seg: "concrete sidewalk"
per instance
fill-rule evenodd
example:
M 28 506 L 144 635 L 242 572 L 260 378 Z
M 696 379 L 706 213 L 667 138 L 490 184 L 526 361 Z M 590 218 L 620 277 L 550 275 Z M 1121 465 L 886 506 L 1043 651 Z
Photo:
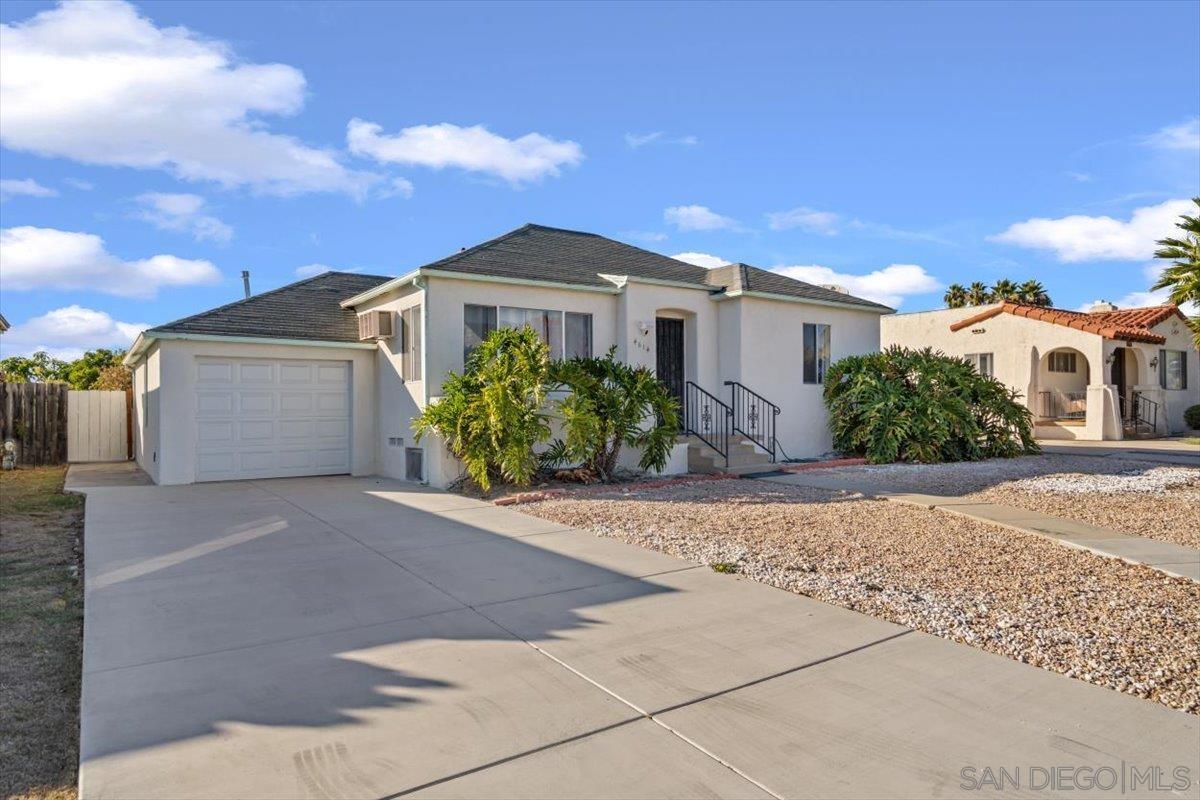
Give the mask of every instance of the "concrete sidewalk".
M 843 471 L 835 473 L 814 470 L 786 475 L 773 475 L 760 478 L 772 482 L 859 494 L 869 497 L 911 504 L 955 514 L 1056 540 L 1063 545 L 1130 562 L 1150 566 L 1166 574 L 1200 582 L 1200 550 L 1164 541 L 1135 536 L 1077 521 L 1065 519 L 1026 509 L 986 502 L 980 502 L 959 496 L 925 494 L 887 489 L 886 483 L 877 476 L 856 476 Z
M 458 496 L 385 480 L 336 477 L 164 487 L 73 484 L 87 493 L 84 673 L 81 728 L 82 798 L 509 797 L 964 797 L 961 770 L 1068 766 L 1092 770 L 1181 766 L 1200 780 L 1200 718 L 663 555 Z M 1076 797 L 1103 794 L 1065 790 L 1036 795 Z M 1200 797 L 1195 784 L 1173 796 Z

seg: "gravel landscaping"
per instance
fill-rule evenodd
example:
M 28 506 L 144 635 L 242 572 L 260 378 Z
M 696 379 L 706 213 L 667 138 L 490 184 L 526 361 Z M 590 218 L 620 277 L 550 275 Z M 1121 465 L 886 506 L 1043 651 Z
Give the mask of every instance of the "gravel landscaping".
M 1066 548 L 1046 539 L 923 508 L 762 481 L 722 480 L 628 493 L 602 493 L 525 505 L 522 511 L 654 549 L 947 638 L 1200 715 L 1200 584 L 1166 576 L 1153 569 Z M 965 485 L 959 477 L 942 475 L 939 480 Z M 1030 458 L 1003 463 L 1019 467 Z
M 1158 467 L 1147 470 L 1139 469 L 1107 475 L 1058 474 L 1009 482 L 972 494 L 971 499 L 1023 508 L 1149 538 L 1161 540 L 1200 549 L 1200 470 L 1175 467 Z

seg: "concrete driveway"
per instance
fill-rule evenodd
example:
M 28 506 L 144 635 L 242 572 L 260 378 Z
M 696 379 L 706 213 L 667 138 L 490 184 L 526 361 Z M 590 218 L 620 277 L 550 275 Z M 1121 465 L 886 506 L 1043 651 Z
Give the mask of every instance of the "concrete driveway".
M 168 487 L 107 485 L 86 477 L 86 599 L 80 784 L 84 798 L 517 797 L 866 797 L 997 796 L 994 790 L 967 791 L 962 770 L 1015 770 L 1024 796 L 1031 768 L 1136 769 L 1185 767 L 1200 780 L 1198 718 L 666 556 L 453 495 L 381 479 L 311 478 Z M 1154 796 L 1198 797 L 1197 784 Z M 1032 796 L 1088 796 L 1062 787 Z

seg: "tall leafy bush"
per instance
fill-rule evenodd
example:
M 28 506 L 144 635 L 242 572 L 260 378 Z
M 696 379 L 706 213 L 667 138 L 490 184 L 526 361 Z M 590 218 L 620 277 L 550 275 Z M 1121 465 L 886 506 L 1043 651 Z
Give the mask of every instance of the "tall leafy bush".
M 642 450 L 639 466 L 643 469 L 662 470 L 667 462 L 678 430 L 678 410 L 676 401 L 650 370 L 644 367 L 632 367 L 615 359 L 615 346 L 602 358 L 576 358 L 551 364 L 550 375 L 553 388 L 568 392 L 567 396 L 554 403 L 562 419 L 564 438 L 556 441 L 544 457 L 550 464 L 578 463 L 589 469 L 602 481 L 611 480 L 623 446 L 636 447 Z
M 528 484 L 539 466 L 533 447 L 550 439 L 550 426 L 544 409 L 550 363 L 548 347 L 530 327 L 518 329 L 500 329 L 492 332 L 467 360 L 463 374 L 449 373 L 443 384 L 441 400 L 427 406 L 413 422 L 417 440 L 432 432 L 440 436 L 454 455 L 462 461 L 469 476 L 486 492 L 494 479 L 499 478 L 520 485 Z
M 864 455 L 872 464 L 905 461 L 927 463 L 1006 457 L 1039 452 L 1032 433 L 1031 412 L 1018 402 L 1019 394 L 992 378 L 981 376 L 966 359 L 945 356 L 930 349 L 916 350 L 893 347 L 882 352 L 845 358 L 832 364 L 826 376 L 824 395 L 835 447 L 842 451 Z

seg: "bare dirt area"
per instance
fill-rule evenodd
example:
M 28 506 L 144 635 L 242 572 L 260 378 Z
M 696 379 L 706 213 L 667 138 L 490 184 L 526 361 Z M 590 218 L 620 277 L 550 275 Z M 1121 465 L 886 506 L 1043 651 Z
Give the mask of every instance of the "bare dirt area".
M 48 467 L 0 473 L 0 653 L 0 763 L 0 796 L 12 800 L 71 800 L 76 797 L 76 775 L 78 760 L 78 721 L 83 597 L 80 564 L 83 498 L 62 493 L 65 467 Z
M 1048 540 L 929 509 L 812 489 L 751 480 L 725 480 L 657 489 L 554 500 L 522 506 L 524 512 L 686 558 L 789 590 L 1196 714 L 1200 713 L 1200 584 L 1164 575 L 1153 569 L 1066 548 Z

